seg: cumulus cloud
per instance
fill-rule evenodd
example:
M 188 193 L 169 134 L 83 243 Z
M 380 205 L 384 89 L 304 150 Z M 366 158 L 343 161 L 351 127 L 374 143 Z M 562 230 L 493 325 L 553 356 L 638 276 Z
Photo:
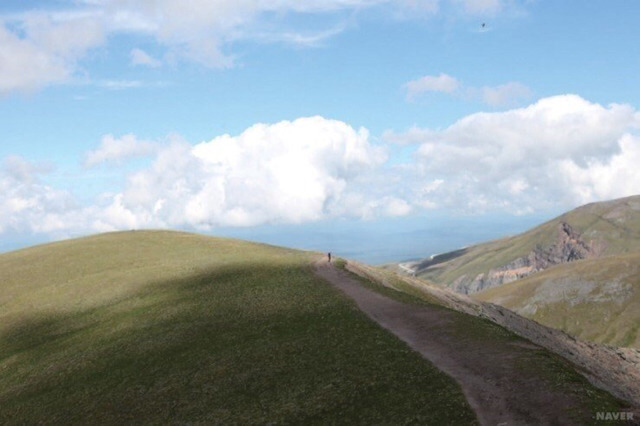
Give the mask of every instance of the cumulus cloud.
M 122 207 L 139 219 L 139 224 L 152 225 L 209 227 L 217 225 L 248 226 L 271 222 L 296 223 L 318 220 L 334 214 L 339 210 L 341 197 L 348 192 L 350 183 L 363 173 L 385 161 L 384 152 L 370 143 L 366 129 L 355 130 L 343 122 L 316 117 L 310 117 L 268 125 L 258 123 L 237 136 L 224 135 L 193 146 L 176 140 L 162 150 L 151 167 L 132 176 L 120 200 Z
M 425 131 L 417 155 L 417 173 L 425 184 L 417 196 L 427 204 L 476 210 L 501 209 L 525 212 L 549 206 L 573 206 L 581 203 L 637 193 L 640 183 L 640 174 L 634 161 L 639 153 L 638 139 L 634 134 L 640 124 L 640 114 L 629 105 L 613 104 L 605 106 L 590 102 L 575 95 L 563 95 L 543 99 L 527 107 L 496 113 L 479 113 L 467 116 L 442 131 Z
M 218 226 L 249 226 L 268 223 L 302 223 L 333 217 L 356 217 L 403 216 L 421 209 L 444 208 L 476 212 L 496 210 L 524 213 L 551 207 L 573 207 L 584 203 L 636 194 L 640 185 L 640 136 L 640 112 L 625 104 L 599 105 L 572 94 L 544 98 L 531 105 L 502 112 L 472 114 L 441 130 L 411 128 L 406 135 L 389 132 L 387 137 L 418 145 L 413 160 L 402 164 L 389 163 L 384 149 L 372 143 L 367 129 L 356 129 L 341 121 L 312 117 L 270 124 L 256 124 L 237 135 L 224 135 L 193 145 L 175 136 L 161 144 L 144 142 L 129 134 L 119 138 L 108 135 L 84 158 L 88 166 L 121 161 L 134 156 L 153 155 L 151 164 L 129 175 L 125 185 L 116 192 L 102 195 L 90 205 L 80 205 L 70 192 L 46 185 L 41 178 L 49 169 L 46 165 L 34 164 L 17 157 L 7 158 L 0 172 L 0 229 L 69 234 L 88 232 L 155 227 L 207 229 Z
M 100 164 L 107 163 L 120 163 L 127 159 L 135 157 L 142 157 L 151 155 L 158 149 L 158 145 L 150 141 L 138 140 L 136 136 L 131 134 L 124 135 L 120 138 L 116 138 L 111 134 L 103 136 L 99 147 L 95 150 L 90 151 L 86 154 L 84 163 L 85 167 L 93 167 Z
M 581 204 L 590 201 L 621 197 L 638 194 L 640 186 L 640 174 L 638 166 L 640 162 L 640 139 L 637 135 L 625 134 L 618 140 L 619 151 L 613 155 L 597 158 L 591 158 L 581 165 L 578 161 L 564 160 L 559 164 L 562 175 L 566 177 L 566 184 L 572 188 L 574 197 Z
M 80 205 L 70 192 L 56 189 L 42 183 L 39 177 L 44 169 L 20 159 L 9 159 L 0 173 L 0 232 L 6 229 L 74 235 L 79 233 L 157 227 L 206 229 L 217 226 L 249 226 L 268 223 L 300 223 L 341 216 L 395 216 L 409 213 L 412 207 L 400 197 L 388 196 L 384 199 L 373 198 L 362 189 L 368 179 L 387 158 L 383 148 L 372 144 L 367 129 L 355 129 L 345 123 L 320 117 L 311 117 L 271 124 L 255 124 L 237 136 L 223 135 L 206 142 L 193 145 L 177 137 L 172 137 L 161 146 L 140 141 L 133 134 L 118 138 L 106 135 L 97 149 L 87 154 L 85 162 L 88 166 L 122 161 L 133 156 L 155 154 L 150 165 L 129 175 L 126 185 L 118 192 L 101 194 L 91 205 Z M 345 208 L 349 201 L 358 199 L 357 208 Z

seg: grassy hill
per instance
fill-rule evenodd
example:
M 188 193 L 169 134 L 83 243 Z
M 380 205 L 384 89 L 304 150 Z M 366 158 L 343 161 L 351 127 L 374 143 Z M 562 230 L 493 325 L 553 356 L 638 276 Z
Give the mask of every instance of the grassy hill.
M 362 314 L 350 300 L 313 274 L 309 265 L 312 254 L 237 241 L 211 238 L 182 233 L 141 231 L 109 234 L 46 245 L 0 255 L 0 424 L 121 424 L 125 423 L 294 424 L 342 423 L 347 424 L 395 423 L 470 424 L 476 421 L 457 384 Z
M 459 291 L 474 292 L 472 281 L 482 274 L 486 278 L 494 271 L 503 268 L 509 269 L 508 265 L 519 259 L 525 258 L 537 249 L 544 251 L 557 243 L 559 228 L 563 223 L 567 223 L 578 233 L 585 244 L 592 248 L 595 256 L 615 255 L 640 251 L 640 195 L 611 201 L 589 204 L 575 209 L 520 235 L 493 241 L 460 250 L 451 256 L 443 255 L 438 259 L 427 259 L 414 265 L 418 276 L 442 285 L 458 287 Z M 518 271 L 517 264 L 512 268 L 515 275 Z
M 623 255 L 584 260 L 553 267 L 523 279 L 475 294 L 475 298 L 501 305 L 545 325 L 560 329 L 582 339 L 619 346 L 640 348 L 640 252 Z

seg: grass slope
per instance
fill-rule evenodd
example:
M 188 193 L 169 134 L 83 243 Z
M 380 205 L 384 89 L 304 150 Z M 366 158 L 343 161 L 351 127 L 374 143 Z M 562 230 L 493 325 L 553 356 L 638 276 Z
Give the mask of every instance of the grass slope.
M 600 241 L 604 247 L 603 255 L 613 255 L 640 251 L 640 195 L 611 201 L 588 204 L 573 210 L 520 235 L 493 241 L 468 248 L 463 254 L 448 261 L 419 272 L 419 276 L 442 285 L 448 285 L 463 275 L 473 278 L 492 269 L 505 265 L 518 258 L 529 254 L 536 246 L 547 247 L 555 242 L 559 223 L 565 221 L 581 234 L 585 241 Z
M 619 346 L 640 348 L 640 253 L 633 253 L 624 255 L 585 260 L 556 266 L 521 280 L 483 291 L 472 296 L 477 299 L 499 304 L 545 325 L 563 330 L 582 339 Z
M 521 378 L 531 375 L 541 378 L 550 389 L 560 390 L 562 394 L 573 397 L 578 402 L 577 406 L 565 413 L 566 417 L 557 421 L 568 424 L 606 424 L 593 420 L 596 412 L 617 412 L 628 410 L 628 404 L 617 399 L 605 391 L 595 387 L 583 376 L 576 371 L 577 367 L 565 359 L 544 348 L 533 350 L 528 349 L 529 341 L 489 320 L 453 310 L 445 306 L 442 300 L 435 297 L 426 290 L 409 284 L 393 272 L 382 268 L 372 268 L 366 267 L 367 278 L 353 274 L 363 285 L 393 299 L 410 304 L 425 305 L 432 309 L 441 309 L 449 312 L 452 322 L 449 326 L 450 337 L 471 351 L 474 346 L 480 345 L 484 348 L 490 348 L 498 353 L 508 347 L 509 357 L 517 370 L 515 374 Z M 502 365 L 506 377 L 509 366 Z M 339 261 L 338 266 L 345 268 L 345 262 Z M 433 286 L 425 281 L 424 286 Z
M 469 424 L 476 421 L 457 385 L 404 344 L 364 316 L 347 298 L 311 273 L 310 254 L 249 243 L 159 231 L 116 233 L 52 244 L 0 255 L 0 424 L 120 424 L 124 423 L 297 424 L 339 423 L 350 424 L 391 423 Z

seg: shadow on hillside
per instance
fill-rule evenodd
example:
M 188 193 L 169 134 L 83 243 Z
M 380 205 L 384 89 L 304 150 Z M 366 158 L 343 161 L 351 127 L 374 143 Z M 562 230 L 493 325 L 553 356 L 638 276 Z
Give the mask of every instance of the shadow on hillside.
M 152 283 L 142 289 L 91 309 L 66 313 L 25 315 L 12 319 L 13 325 L 0 335 L 0 424 L 84 424 L 161 423 L 250 424 L 263 423 L 374 422 L 387 418 L 401 419 L 421 413 L 438 417 L 431 404 L 443 407 L 453 406 L 466 424 L 474 417 L 456 385 L 370 321 L 362 321 L 363 315 L 340 293 L 312 274 L 309 265 L 261 265 L 246 267 L 231 266 L 195 273 L 184 279 Z M 448 409 L 439 414 L 449 416 Z
M 12 421 L 31 423 L 85 422 L 89 418 L 98 423 L 146 420 L 160 422 L 178 418 L 190 418 L 205 421 L 225 419 L 241 404 L 260 411 L 254 391 L 267 392 L 255 369 L 264 368 L 268 377 L 274 367 L 284 375 L 288 355 L 276 347 L 279 342 L 305 338 L 310 311 L 321 315 L 324 308 L 318 305 L 322 290 L 305 268 L 279 267 L 260 265 L 249 268 L 230 267 L 198 273 L 180 280 L 151 283 L 141 290 L 91 309 L 67 313 L 46 313 L 16 316 L 0 336 L 0 424 Z M 282 359 L 273 358 L 278 351 Z M 258 378 L 253 385 L 249 377 Z

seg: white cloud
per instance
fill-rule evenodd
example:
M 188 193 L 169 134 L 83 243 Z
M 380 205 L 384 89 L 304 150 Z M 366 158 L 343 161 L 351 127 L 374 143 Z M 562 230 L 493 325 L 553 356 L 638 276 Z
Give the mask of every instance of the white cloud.
M 159 67 L 161 64 L 160 60 L 154 58 L 143 50 L 138 48 L 131 49 L 130 55 L 131 65 L 141 65 L 150 67 L 155 68 Z
M 313 33 L 303 33 L 287 27 L 285 21 L 286 15 L 304 13 L 327 14 L 368 7 L 381 3 L 381 0 L 281 0 L 277 1 L 195 0 L 97 0 L 77 2 L 77 6 L 61 11 L 31 11 L 0 17 L 0 94 L 18 91 L 31 91 L 53 84 L 65 83 L 78 74 L 78 63 L 90 49 L 101 46 L 111 34 L 133 33 L 152 38 L 168 50 L 166 57 L 169 61 L 186 60 L 193 61 L 209 67 L 225 68 L 233 65 L 234 57 L 228 50 L 228 45 L 235 40 L 253 36 L 269 41 L 259 29 L 267 22 L 281 30 L 269 32 L 270 40 L 298 45 L 312 46 L 342 31 L 345 26 L 331 25 L 326 30 Z M 140 49 L 130 51 L 131 64 L 159 67 L 160 61 Z
M 640 185 L 640 136 L 640 113 L 629 105 L 592 103 L 574 94 L 544 98 L 529 106 L 501 112 L 471 114 L 443 130 L 411 129 L 405 139 L 420 144 L 413 163 L 398 165 L 387 164 L 385 151 L 371 142 L 367 129 L 355 129 L 344 122 L 315 117 L 251 126 L 239 135 L 225 135 L 194 145 L 175 137 L 161 145 L 141 141 L 132 135 L 104 137 L 99 147 L 85 156 L 87 166 L 123 161 L 133 156 L 154 154 L 152 164 L 129 175 L 125 187 L 114 193 L 102 195 L 91 205 L 80 206 L 72 194 L 43 183 L 41 177 L 49 168 L 14 157 L 7 159 L 0 173 L 0 232 L 8 230 L 72 234 L 120 229 L 159 227 L 204 229 L 217 226 L 249 226 L 268 223 L 302 223 L 333 217 L 355 217 L 402 216 L 424 208 L 461 209 L 474 212 L 490 210 L 529 212 L 551 207 L 571 207 L 588 202 L 636 194 Z M 403 134 L 393 134 L 402 141 Z
M 619 151 L 612 155 L 605 157 L 590 159 L 584 164 L 566 159 L 560 163 L 560 170 L 566 178 L 566 185 L 570 186 L 573 190 L 574 199 L 579 203 L 586 203 L 591 201 L 622 197 L 630 195 L 637 195 L 640 191 L 640 139 L 637 135 L 625 134 L 618 140 Z
M 157 144 L 147 141 L 138 140 L 134 135 L 128 134 L 116 139 L 113 135 L 106 135 L 102 138 L 100 146 L 95 150 L 91 151 L 86 154 L 84 163 L 85 167 L 92 167 L 104 163 L 119 163 L 126 159 L 137 157 L 148 156 L 156 152 L 158 148 Z
M 195 226 L 206 227 L 216 225 L 247 226 L 270 222 L 297 223 L 317 220 L 333 214 L 339 207 L 341 197 L 349 190 L 349 184 L 361 174 L 384 161 L 384 154 L 370 143 L 366 129 L 355 130 L 344 123 L 319 117 L 311 117 L 269 125 L 257 124 L 235 137 L 224 135 L 192 147 L 188 144 L 175 141 L 160 152 L 153 166 L 132 176 L 122 198 L 123 205 L 137 217 L 150 218 L 150 226 L 160 222 L 169 226 Z
M 246 34 L 245 37 L 268 43 L 275 43 L 279 42 L 295 46 L 304 47 L 322 47 L 327 40 L 341 33 L 345 30 L 345 25 L 341 24 L 328 29 L 316 32 L 279 31 L 260 31 Z
M 231 50 L 233 43 L 242 40 L 285 43 L 297 46 L 317 46 L 348 28 L 347 24 L 355 16 L 352 12 L 377 6 L 386 7 L 392 16 L 401 16 L 406 18 L 443 13 L 440 0 L 281 0 L 273 1 L 251 0 L 242 1 L 232 0 L 80 0 L 70 3 L 67 10 L 28 12 L 0 16 L 0 93 L 35 90 L 48 85 L 65 82 L 79 74 L 78 62 L 84 58 L 89 50 L 102 45 L 113 35 L 130 34 L 153 39 L 164 49 L 163 60 L 170 62 L 191 61 L 211 68 L 226 68 L 234 66 L 236 58 Z M 447 4 L 458 3 L 459 14 L 495 14 L 504 8 L 500 0 L 448 0 Z M 290 16 L 302 14 L 322 15 L 325 26 L 312 30 L 296 28 Z M 156 67 L 162 62 L 140 49 L 130 51 L 130 60 L 133 65 Z M 434 90 L 428 81 L 416 85 L 416 91 Z M 451 81 L 441 81 L 444 91 L 450 90 Z
M 496 86 L 485 86 L 481 88 L 476 88 L 472 86 L 466 86 L 460 81 L 454 77 L 442 73 L 438 76 L 424 76 L 415 80 L 410 81 L 403 86 L 406 90 L 406 98 L 410 101 L 427 92 L 438 92 L 465 97 L 471 99 L 479 99 L 486 104 L 495 107 L 512 105 L 520 101 L 531 97 L 532 91 L 526 86 L 517 82 L 510 82 Z
M 283 31 L 270 34 L 270 38 L 277 41 L 288 41 L 298 45 L 317 43 L 318 38 L 325 38 L 333 35 L 330 29 L 319 33 L 303 35 L 282 24 L 282 18 L 289 14 L 309 13 L 324 14 L 367 7 L 381 3 L 380 0 L 283 0 L 276 1 L 196 0 L 178 1 L 172 0 L 106 0 L 100 3 L 110 27 L 122 30 L 142 31 L 152 36 L 161 44 L 169 48 L 169 60 L 187 59 L 209 67 L 225 68 L 233 65 L 234 58 L 226 46 L 232 41 L 253 34 L 260 34 L 265 41 L 264 32 L 257 31 L 265 21 L 274 20 Z
M 385 161 L 384 151 L 370 143 L 367 129 L 355 130 L 343 122 L 316 117 L 311 117 L 269 125 L 256 124 L 237 136 L 223 135 L 193 146 L 175 137 L 159 150 L 152 165 L 131 175 L 123 191 L 104 198 L 92 214 L 93 229 L 101 230 L 153 227 L 184 227 L 207 228 L 214 226 L 248 226 L 266 223 L 301 223 L 334 216 L 366 214 L 362 209 L 352 212 L 344 209 L 343 200 L 362 196 L 356 182 Z M 100 148 L 87 156 L 87 162 L 94 164 L 135 154 L 140 145 L 133 135 L 118 139 L 106 136 Z M 367 210 L 367 214 L 388 215 L 406 214 L 410 208 L 398 199 L 392 199 Z M 364 195 L 364 203 L 372 201 Z
M 427 92 L 435 92 L 454 93 L 460 86 L 459 81 L 455 78 L 443 73 L 438 76 L 426 76 L 407 82 L 405 86 L 407 93 L 407 98 L 412 99 L 421 94 Z
M 0 233 L 10 229 L 20 232 L 46 233 L 58 231 L 64 227 L 75 226 L 80 223 L 76 214 L 77 208 L 73 197 L 69 192 L 56 189 L 44 184 L 40 180 L 40 175 L 48 171 L 50 167 L 31 163 L 19 157 L 6 158 L 0 173 Z
M 605 106 L 589 102 L 575 95 L 563 95 L 543 99 L 527 107 L 496 113 L 476 113 L 461 119 L 448 128 L 440 131 L 425 131 L 418 153 L 417 173 L 423 181 L 438 183 L 425 186 L 425 190 L 417 194 L 418 199 L 431 204 L 472 210 L 503 209 L 514 211 L 536 210 L 548 206 L 574 206 L 581 203 L 635 194 L 640 186 L 640 172 L 635 161 L 640 153 L 639 140 L 634 134 L 640 124 L 640 114 L 628 105 L 613 104 Z
M 0 20 L 0 94 L 16 91 L 32 91 L 47 85 L 69 81 L 76 69 L 76 63 L 88 50 L 101 44 L 104 40 L 104 33 L 95 21 L 90 19 L 75 19 L 62 22 L 55 22 L 48 16 L 33 13 L 21 21 L 18 30 L 10 28 Z
M 356 216 L 405 215 L 413 208 L 397 195 L 379 199 L 363 190 L 363 183 L 387 159 L 383 149 L 371 144 L 367 129 L 357 130 L 342 122 L 318 117 L 310 117 L 268 125 L 258 123 L 236 136 L 223 135 L 194 146 L 174 136 L 161 147 L 138 140 L 133 134 L 118 138 L 109 135 L 104 137 L 99 148 L 87 154 L 86 165 L 91 166 L 108 162 L 117 162 L 136 155 L 145 155 L 155 150 L 155 157 L 151 165 L 131 174 L 123 190 L 110 194 L 104 193 L 91 205 L 80 206 L 70 192 L 54 189 L 40 181 L 41 168 L 20 159 L 9 159 L 0 174 L 0 232 L 7 230 L 53 233 L 64 236 L 121 229 L 154 228 L 188 228 L 205 229 L 215 226 L 248 226 L 267 223 L 300 223 L 319 220 L 327 217 Z M 358 208 L 344 208 L 350 201 L 358 199 Z
M 51 170 L 51 166 L 47 164 L 38 164 L 29 162 L 18 156 L 9 156 L 4 161 L 2 171 L 5 177 L 21 183 L 33 183 L 36 179 L 38 175 L 46 173 Z

